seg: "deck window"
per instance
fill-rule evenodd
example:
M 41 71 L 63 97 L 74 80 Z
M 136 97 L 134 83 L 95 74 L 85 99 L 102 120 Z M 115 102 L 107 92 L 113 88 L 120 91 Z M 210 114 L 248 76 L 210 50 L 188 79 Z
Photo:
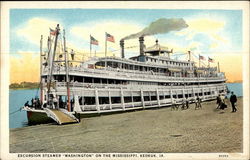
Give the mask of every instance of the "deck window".
M 121 97 L 111 97 L 111 100 L 112 104 L 119 103 L 121 103 Z

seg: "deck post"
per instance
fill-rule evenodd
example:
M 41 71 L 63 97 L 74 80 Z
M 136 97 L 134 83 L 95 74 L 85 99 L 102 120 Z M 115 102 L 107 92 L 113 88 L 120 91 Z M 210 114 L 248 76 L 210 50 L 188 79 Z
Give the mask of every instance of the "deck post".
M 185 98 L 185 91 L 186 90 L 182 89 L 183 94 L 183 98 Z
M 219 90 L 217 84 L 216 87 L 217 95 L 216 96 L 220 95 L 219 94 Z
M 96 88 L 95 91 L 95 95 L 96 109 L 98 113 L 100 113 L 100 109 L 99 102 L 98 90 Z
M 82 101 L 82 107 L 79 108 L 83 111 L 84 111 L 85 106 L 85 102 L 84 95 L 85 94 L 81 93 Z
M 145 102 L 144 101 L 143 90 L 141 88 L 141 100 L 143 108 L 145 109 Z
M 125 110 L 124 97 L 122 86 L 120 91 L 121 93 L 121 102 L 123 110 Z
M 159 93 L 158 89 L 156 89 L 157 99 L 158 106 L 160 107 L 160 102 Z
M 202 95 L 203 99 L 205 99 L 204 90 L 203 86 L 202 88 Z
M 170 91 L 171 104 L 173 104 L 173 92 L 171 88 Z
M 73 111 L 80 112 L 81 110 L 79 103 L 79 99 L 78 95 L 74 95 L 74 106 Z
M 133 91 L 131 89 L 131 100 L 133 108 L 134 108 L 134 106 L 133 95 Z
M 163 89 L 163 102 L 165 105 L 165 91 Z
M 112 103 L 111 99 L 110 90 L 108 90 L 109 101 L 110 109 L 111 111 L 112 109 Z
M 192 87 L 193 96 L 195 99 L 195 92 L 194 87 Z

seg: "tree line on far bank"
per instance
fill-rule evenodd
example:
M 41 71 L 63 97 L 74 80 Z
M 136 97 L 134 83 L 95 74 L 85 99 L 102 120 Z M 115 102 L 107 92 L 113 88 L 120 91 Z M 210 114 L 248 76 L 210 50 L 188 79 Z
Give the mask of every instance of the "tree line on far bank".
M 12 89 L 32 89 L 40 87 L 39 86 L 39 82 L 22 82 L 20 83 L 13 83 L 9 85 L 9 88 Z

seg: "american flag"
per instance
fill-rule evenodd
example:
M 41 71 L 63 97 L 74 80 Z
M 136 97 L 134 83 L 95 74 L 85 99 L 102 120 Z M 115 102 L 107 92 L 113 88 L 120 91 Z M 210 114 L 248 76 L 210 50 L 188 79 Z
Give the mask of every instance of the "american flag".
M 214 62 L 214 60 L 212 58 L 208 57 L 208 62 Z
M 205 60 L 205 57 L 200 55 L 199 56 L 199 60 Z
M 111 42 L 115 43 L 115 41 L 114 36 L 110 35 L 112 34 L 106 33 L 106 40 Z
M 98 45 L 98 40 L 97 40 L 93 37 L 90 35 L 90 43 L 94 45 Z
M 54 30 L 50 28 L 50 35 L 51 35 L 55 36 L 56 34 L 56 30 Z

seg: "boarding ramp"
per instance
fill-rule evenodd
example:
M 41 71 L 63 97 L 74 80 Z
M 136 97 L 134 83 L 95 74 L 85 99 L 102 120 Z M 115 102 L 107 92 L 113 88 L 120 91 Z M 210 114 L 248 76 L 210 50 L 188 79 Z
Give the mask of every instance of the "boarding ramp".
M 74 123 L 78 123 L 79 121 L 73 114 L 64 109 L 50 109 L 46 108 L 44 109 L 48 117 L 52 118 L 54 120 L 59 124 L 62 125 L 60 124 Z

